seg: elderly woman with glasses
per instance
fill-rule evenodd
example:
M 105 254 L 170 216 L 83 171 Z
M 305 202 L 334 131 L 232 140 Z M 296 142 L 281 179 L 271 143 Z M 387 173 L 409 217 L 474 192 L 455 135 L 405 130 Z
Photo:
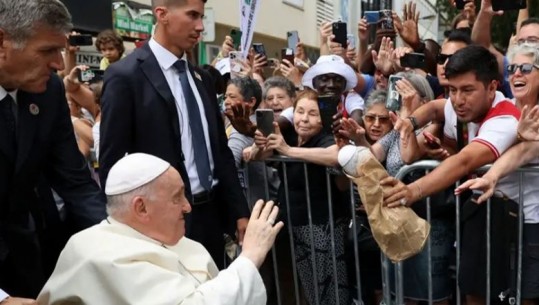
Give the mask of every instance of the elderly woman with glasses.
M 519 174 L 513 171 L 526 164 L 535 164 L 539 163 L 539 97 L 539 45 L 525 43 L 511 48 L 508 54 L 509 63 L 508 70 L 510 83 L 516 105 L 522 112 L 518 128 L 518 135 L 519 143 L 509 149 L 498 159 L 487 173 L 481 177 L 469 180 L 456 189 L 455 193 L 459 194 L 467 189 L 480 190 L 484 193 L 477 199 L 478 203 L 484 202 L 493 195 L 498 181 L 505 176 L 510 175 L 509 179 L 519 179 Z M 539 172 L 524 172 L 522 177 L 524 222 L 523 231 L 522 272 L 522 283 L 521 292 L 523 305 L 536 304 L 539 297 L 539 261 L 537 254 L 539 250 L 539 187 Z M 504 194 L 515 201 L 519 201 L 519 189 L 515 188 L 512 193 Z
M 385 105 L 387 96 L 387 90 L 377 90 L 372 92 L 366 102 L 365 109 L 365 113 L 363 117 L 363 121 L 364 123 L 366 140 L 371 144 L 373 144 L 393 129 L 393 125 L 390 119 L 389 112 Z

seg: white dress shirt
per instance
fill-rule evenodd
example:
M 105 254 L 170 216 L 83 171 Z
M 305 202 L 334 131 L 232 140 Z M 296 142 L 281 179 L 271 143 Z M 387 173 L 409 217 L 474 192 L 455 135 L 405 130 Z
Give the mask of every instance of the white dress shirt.
M 184 162 L 188 173 L 192 194 L 196 194 L 204 191 L 199 179 L 195 162 L 194 147 L 192 144 L 192 134 L 190 127 L 187 107 L 179 78 L 179 74 L 173 66 L 178 59 L 175 55 L 165 48 L 152 38 L 149 42 L 149 46 L 156 58 L 172 93 L 175 99 L 179 122 L 181 137 L 182 150 L 185 158 Z M 205 139 L 208 152 L 210 167 L 214 174 L 214 163 L 208 129 L 208 125 L 202 101 L 196 85 L 192 77 L 191 73 L 187 73 L 188 80 L 197 102 L 201 116 Z M 213 175 L 213 180 L 212 187 L 218 183 L 217 179 Z M 185 52 L 181 60 L 187 65 Z

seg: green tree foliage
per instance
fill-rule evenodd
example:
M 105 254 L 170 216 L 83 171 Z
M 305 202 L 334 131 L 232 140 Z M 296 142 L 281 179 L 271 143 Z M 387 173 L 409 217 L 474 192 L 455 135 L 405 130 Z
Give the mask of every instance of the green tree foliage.
M 507 11 L 501 16 L 495 16 L 492 23 L 491 33 L 493 43 L 502 50 L 506 49 L 510 38 L 514 31 L 514 26 L 516 22 L 518 14 L 518 11 Z M 436 5 L 439 10 L 439 13 L 443 15 L 447 21 L 446 25 L 450 26 L 452 19 L 460 12 L 451 5 L 449 0 L 437 0 Z M 529 0 L 530 5 L 529 10 L 530 17 L 539 17 L 539 0 Z M 481 2 L 480 0 L 475 0 L 477 9 L 479 10 Z

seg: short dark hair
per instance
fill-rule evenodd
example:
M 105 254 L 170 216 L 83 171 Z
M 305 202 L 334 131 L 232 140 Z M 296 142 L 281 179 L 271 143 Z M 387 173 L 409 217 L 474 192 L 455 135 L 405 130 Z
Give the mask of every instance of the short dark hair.
M 103 44 L 112 43 L 115 48 L 119 51 L 121 57 L 125 51 L 125 49 L 122 38 L 112 30 L 108 29 L 103 31 L 99 33 L 96 39 L 95 44 L 96 49 L 100 52 L 101 51 L 101 47 Z
M 472 72 L 476 75 L 476 79 L 484 83 L 486 86 L 494 80 L 499 80 L 500 77 L 498 64 L 496 57 L 487 49 L 478 45 L 471 45 L 457 51 L 457 52 L 450 57 L 445 67 L 445 74 L 448 79 L 470 72 Z
M 151 1 L 152 9 L 158 6 L 163 6 L 167 7 L 175 5 L 183 5 L 185 4 L 187 0 L 153 0 Z M 204 3 L 206 3 L 208 1 L 206 0 L 200 0 Z
M 523 21 L 522 22 L 520 28 L 524 27 L 524 26 L 532 24 L 536 24 L 539 25 L 539 18 L 537 17 L 531 17 Z
M 446 42 L 460 42 L 466 44 L 467 46 L 472 44 L 472 40 L 469 31 L 464 29 L 455 29 L 450 31 L 447 37 Z
M 250 101 L 254 96 L 255 100 L 255 104 L 252 109 L 253 111 L 258 108 L 262 100 L 262 90 L 260 84 L 255 80 L 251 78 L 247 77 L 242 77 L 240 78 L 231 79 L 228 85 L 232 84 L 236 86 L 239 90 L 241 94 L 245 101 Z

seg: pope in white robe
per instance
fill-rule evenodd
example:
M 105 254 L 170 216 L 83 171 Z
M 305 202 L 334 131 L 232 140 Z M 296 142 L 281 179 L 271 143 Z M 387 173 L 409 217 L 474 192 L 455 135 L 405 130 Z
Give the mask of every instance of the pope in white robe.
M 244 240 L 243 253 L 226 269 L 219 272 L 209 253 L 198 243 L 183 236 L 183 221 L 174 216 L 176 222 L 180 221 L 179 230 L 181 237 L 175 244 L 163 242 L 149 236 L 155 233 L 144 234 L 138 224 L 129 225 L 114 218 L 115 213 L 109 211 L 110 217 L 99 224 L 76 234 L 70 239 L 60 256 L 55 270 L 38 297 L 38 304 L 87 304 L 91 305 L 120 304 L 162 305 L 169 304 L 228 304 L 232 305 L 251 304 L 266 304 L 266 291 L 258 269 L 264 258 L 260 254 L 269 250 L 276 236 L 263 240 L 269 235 L 277 234 L 283 223 L 274 224 L 277 209 L 269 204 L 264 205 L 261 201 L 255 205 Z M 132 154 L 123 158 L 111 169 L 106 188 L 107 195 L 127 193 L 153 180 L 158 183 L 167 172 L 173 174 L 174 179 L 179 178 L 178 172 L 166 162 L 153 156 L 142 154 Z M 166 214 L 161 216 L 170 218 L 171 211 L 160 207 L 155 213 Z M 263 249 L 258 245 L 268 243 Z M 146 208 L 151 211 L 151 207 L 147 204 Z M 155 232 L 156 225 L 151 228 Z M 190 207 L 187 202 L 188 212 Z

